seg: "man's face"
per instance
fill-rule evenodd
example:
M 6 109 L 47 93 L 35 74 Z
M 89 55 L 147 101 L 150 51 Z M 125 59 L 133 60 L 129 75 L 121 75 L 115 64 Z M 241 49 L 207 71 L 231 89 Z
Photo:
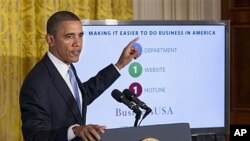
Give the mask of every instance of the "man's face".
M 57 31 L 55 35 L 46 35 L 46 39 L 49 45 L 50 51 L 50 52 L 60 60 L 68 64 L 77 62 L 79 59 L 82 48 L 83 36 L 83 32 L 82 28 L 81 23 L 80 21 L 65 21 L 60 23 L 56 30 Z

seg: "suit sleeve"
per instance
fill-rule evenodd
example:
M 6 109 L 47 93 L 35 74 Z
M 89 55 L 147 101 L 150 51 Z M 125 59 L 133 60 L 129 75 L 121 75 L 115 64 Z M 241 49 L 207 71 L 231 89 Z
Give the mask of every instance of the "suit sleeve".
M 87 81 L 83 83 L 82 84 L 83 89 L 82 90 L 84 95 L 83 95 L 88 101 L 87 100 L 87 105 L 91 104 L 95 99 L 99 96 L 108 88 L 119 78 L 120 74 L 113 64 L 110 64 L 105 68 L 98 72 L 97 75 L 91 78 Z

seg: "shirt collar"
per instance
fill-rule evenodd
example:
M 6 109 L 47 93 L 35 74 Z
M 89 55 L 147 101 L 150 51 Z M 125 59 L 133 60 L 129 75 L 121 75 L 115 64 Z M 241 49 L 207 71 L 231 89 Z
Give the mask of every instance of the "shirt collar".
M 49 51 L 48 50 L 47 54 L 50 59 L 57 69 L 63 78 L 64 77 L 67 75 L 68 67 L 69 69 L 70 65 L 66 64 L 57 58 Z

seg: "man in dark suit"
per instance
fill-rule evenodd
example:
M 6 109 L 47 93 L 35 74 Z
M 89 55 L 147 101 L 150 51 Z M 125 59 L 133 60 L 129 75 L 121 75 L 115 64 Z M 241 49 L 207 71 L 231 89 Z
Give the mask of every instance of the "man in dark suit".
M 111 64 L 102 70 L 95 76 L 91 78 L 86 82 L 82 83 L 77 76 L 73 63 L 77 62 L 82 49 L 83 35 L 83 31 L 80 19 L 74 14 L 68 11 L 59 11 L 54 14 L 48 19 L 47 28 L 46 41 L 49 47 L 48 51 L 45 55 L 34 67 L 28 74 L 22 85 L 20 92 L 20 103 L 22 123 L 22 131 L 25 140 L 30 141 L 45 141 L 49 140 L 60 141 L 74 140 L 95 141 L 100 140 L 100 134 L 103 133 L 106 127 L 99 125 L 85 125 L 86 119 L 87 105 L 91 104 L 95 99 L 99 96 L 120 76 L 119 71 L 138 55 L 138 52 L 133 45 L 137 38 L 130 42 L 123 50 L 116 64 Z M 79 102 L 80 107 L 79 108 L 74 95 L 75 92 L 68 74 L 67 72 L 69 69 L 73 69 L 73 74 L 76 78 L 78 90 L 76 90 L 80 95 Z

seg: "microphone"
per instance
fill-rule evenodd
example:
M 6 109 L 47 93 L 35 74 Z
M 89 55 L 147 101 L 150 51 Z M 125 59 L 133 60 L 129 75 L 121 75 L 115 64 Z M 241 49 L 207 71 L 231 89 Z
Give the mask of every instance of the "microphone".
M 141 112 L 137 106 L 133 103 L 127 99 L 123 93 L 116 89 L 114 89 L 111 94 L 114 99 L 121 103 L 125 104 L 128 108 L 132 110 L 136 113 Z
M 134 113 L 136 113 L 134 125 L 134 127 L 137 127 L 138 126 L 138 122 L 141 116 L 141 112 L 142 113 L 137 105 L 128 100 L 124 94 L 118 90 L 116 89 L 114 89 L 111 94 L 113 98 L 117 100 L 117 101 L 122 103 L 126 105 L 129 109 L 133 110 Z
M 150 113 L 152 111 L 151 108 L 150 108 L 143 102 L 136 97 L 134 93 L 127 89 L 124 89 L 123 94 L 125 94 L 126 98 L 131 101 L 132 101 L 138 105 L 138 106 L 147 111 L 148 110 L 150 110 Z
M 126 97 L 127 99 L 134 102 L 135 103 L 141 108 L 145 110 L 145 112 L 142 118 L 142 120 L 153 110 L 150 108 L 143 102 L 136 97 L 134 93 L 127 89 L 125 89 L 124 88 L 123 93 Z

